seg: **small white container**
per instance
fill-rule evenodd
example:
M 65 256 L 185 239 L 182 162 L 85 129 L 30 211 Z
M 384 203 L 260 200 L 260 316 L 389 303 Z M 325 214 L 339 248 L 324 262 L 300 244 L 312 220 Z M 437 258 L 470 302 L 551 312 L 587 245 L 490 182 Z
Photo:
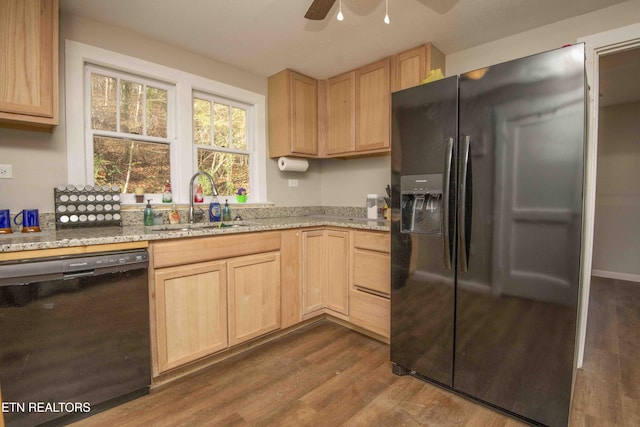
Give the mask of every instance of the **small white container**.
M 377 219 L 378 217 L 378 195 L 376 194 L 368 194 L 367 197 L 367 201 L 366 205 L 367 209 L 367 218 L 370 219 Z

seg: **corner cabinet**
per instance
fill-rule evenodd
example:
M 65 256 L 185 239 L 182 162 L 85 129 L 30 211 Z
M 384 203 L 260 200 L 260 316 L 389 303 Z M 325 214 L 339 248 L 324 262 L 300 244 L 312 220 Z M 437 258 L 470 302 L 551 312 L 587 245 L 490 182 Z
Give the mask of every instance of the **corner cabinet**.
M 58 124 L 58 47 L 59 29 L 58 16 L 59 4 L 58 0 L 0 0 L 0 126 L 33 130 L 50 131 Z
M 385 153 L 390 152 L 390 60 L 388 58 L 327 80 L 326 89 L 326 135 L 321 152 L 326 157 L 346 157 Z
M 268 102 L 269 156 L 273 158 L 283 156 L 318 157 L 318 85 L 315 79 L 287 69 L 268 78 Z
M 307 318 L 324 313 L 324 309 L 331 310 L 332 314 L 337 314 L 345 316 L 349 315 L 349 263 L 350 231 L 324 229 L 306 231 L 302 232 L 302 257 L 303 261 L 302 276 L 302 314 Z

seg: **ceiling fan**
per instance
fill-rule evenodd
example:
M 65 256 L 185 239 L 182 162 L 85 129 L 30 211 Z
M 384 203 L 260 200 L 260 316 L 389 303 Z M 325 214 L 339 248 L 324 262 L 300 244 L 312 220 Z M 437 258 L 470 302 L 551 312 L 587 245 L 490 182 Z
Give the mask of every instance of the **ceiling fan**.
M 305 19 L 316 20 L 321 20 L 325 19 L 328 13 L 337 0 L 313 0 L 305 15 Z M 459 0 L 418 0 L 418 2 L 429 8 L 439 14 L 443 14 L 449 11 Z
M 305 18 L 312 20 L 323 20 L 327 15 L 329 11 L 332 7 L 336 0 L 313 0 L 313 1 L 306 13 Z

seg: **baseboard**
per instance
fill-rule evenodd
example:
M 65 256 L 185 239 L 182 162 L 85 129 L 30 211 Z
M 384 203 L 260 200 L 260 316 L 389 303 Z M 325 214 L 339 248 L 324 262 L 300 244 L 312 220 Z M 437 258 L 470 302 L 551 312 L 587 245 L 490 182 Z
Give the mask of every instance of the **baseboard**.
M 640 282 L 640 275 L 624 273 L 615 272 L 602 270 L 592 270 L 592 276 L 628 281 L 636 282 Z

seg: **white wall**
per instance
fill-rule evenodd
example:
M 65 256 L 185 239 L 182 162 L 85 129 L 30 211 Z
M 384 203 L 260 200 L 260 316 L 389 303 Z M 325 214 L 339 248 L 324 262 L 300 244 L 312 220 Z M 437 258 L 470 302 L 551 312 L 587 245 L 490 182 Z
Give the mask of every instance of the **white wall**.
M 365 207 L 367 194 L 385 195 L 385 186 L 390 183 L 390 155 L 374 157 L 344 160 L 340 159 L 327 159 L 322 161 L 322 179 L 321 200 L 323 206 L 354 206 Z
M 616 273 L 620 275 L 635 275 L 640 278 L 640 228 L 640 143 L 640 102 L 629 104 L 600 108 L 599 119 L 597 185 L 596 194 L 596 210 L 594 236 L 593 269 L 602 272 Z
M 611 7 L 544 26 L 512 36 L 490 42 L 476 47 L 446 55 L 446 75 L 453 75 L 514 59 L 561 47 L 566 44 L 573 44 L 581 37 L 633 24 L 638 23 L 640 15 L 640 0 L 631 0 Z

